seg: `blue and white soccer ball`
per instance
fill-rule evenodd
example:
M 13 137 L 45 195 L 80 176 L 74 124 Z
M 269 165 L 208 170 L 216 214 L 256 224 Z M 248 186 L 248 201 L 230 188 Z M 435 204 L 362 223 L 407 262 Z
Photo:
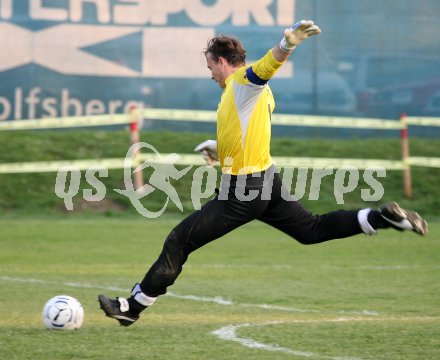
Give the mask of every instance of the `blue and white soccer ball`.
M 52 298 L 45 304 L 42 315 L 43 322 L 46 328 L 53 330 L 75 330 L 80 328 L 84 319 L 84 310 L 80 302 L 76 299 L 70 296 L 64 295 L 59 295 Z

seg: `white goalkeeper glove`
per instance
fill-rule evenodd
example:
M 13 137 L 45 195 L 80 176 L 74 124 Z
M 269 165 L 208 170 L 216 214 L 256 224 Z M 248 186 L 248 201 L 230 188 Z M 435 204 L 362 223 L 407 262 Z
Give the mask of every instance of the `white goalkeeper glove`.
M 279 45 L 281 50 L 287 52 L 291 51 L 304 40 L 308 38 L 321 33 L 320 28 L 311 20 L 301 20 L 289 29 L 285 29 L 284 36 L 281 41 Z
M 215 165 L 213 164 L 218 161 L 217 144 L 218 143 L 214 140 L 206 140 L 195 147 L 194 151 L 199 152 L 202 154 L 204 159 L 209 166 Z

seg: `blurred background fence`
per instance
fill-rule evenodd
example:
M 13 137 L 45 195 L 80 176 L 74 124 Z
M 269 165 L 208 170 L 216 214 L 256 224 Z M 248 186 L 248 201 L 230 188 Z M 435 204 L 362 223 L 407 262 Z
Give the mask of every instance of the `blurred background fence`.
M 403 171 L 403 191 L 407 198 L 412 198 L 411 166 L 433 167 L 440 168 L 440 158 L 426 157 L 411 157 L 409 148 L 408 125 L 421 126 L 440 126 L 440 118 L 422 118 L 401 116 L 400 121 L 396 121 L 381 119 L 330 117 L 291 115 L 279 115 L 272 118 L 273 125 L 294 126 L 308 126 L 324 128 L 372 128 L 395 132 L 400 129 L 402 160 L 340 158 L 318 157 L 274 157 L 274 161 L 279 167 L 304 168 L 336 168 L 353 167 L 357 169 L 380 168 Z M 107 126 L 129 124 L 131 144 L 137 144 L 140 140 L 139 131 L 145 119 L 162 121 L 166 120 L 175 121 L 216 123 L 216 112 L 208 111 L 165 109 L 132 109 L 129 114 L 123 115 L 92 116 L 72 117 L 62 119 L 56 118 L 48 118 L 36 121 L 32 120 L 24 120 L 0 123 L 0 131 L 10 130 L 31 130 L 42 129 Z M 121 169 L 127 166 L 123 158 L 109 159 L 60 160 L 56 161 L 38 161 L 0 164 L 0 173 L 14 173 L 55 172 L 72 168 L 83 170 L 93 167 L 104 167 L 108 169 Z M 161 154 L 159 158 L 156 153 L 141 154 L 138 146 L 135 155 L 131 164 L 133 168 L 139 165 L 143 162 L 167 164 L 167 154 Z M 177 160 L 173 160 L 172 164 L 185 165 L 205 165 L 201 155 L 191 154 L 179 154 Z M 135 188 L 139 188 L 144 184 L 141 172 L 135 172 L 134 179 Z

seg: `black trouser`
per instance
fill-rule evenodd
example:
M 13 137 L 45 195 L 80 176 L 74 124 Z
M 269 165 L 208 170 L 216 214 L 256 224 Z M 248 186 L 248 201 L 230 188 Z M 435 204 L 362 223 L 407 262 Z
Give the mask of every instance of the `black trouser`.
M 142 291 L 149 296 L 154 297 L 165 294 L 168 286 L 172 285 L 182 270 L 183 265 L 191 252 L 239 227 L 244 224 L 256 219 L 275 227 L 303 244 L 314 244 L 333 239 L 348 237 L 362 232 L 357 219 L 357 210 L 347 211 L 343 210 L 335 211 L 322 215 L 314 215 L 305 209 L 301 203 L 292 199 L 288 200 L 288 191 L 282 184 L 281 178 L 272 166 L 259 177 L 247 176 L 246 187 L 241 187 L 237 177 L 232 176 L 229 187 L 224 185 L 218 195 L 207 203 L 203 207 L 186 218 L 171 231 L 164 244 L 162 252 L 157 260 L 149 270 L 140 284 Z M 244 201 L 241 195 L 255 197 L 252 201 Z

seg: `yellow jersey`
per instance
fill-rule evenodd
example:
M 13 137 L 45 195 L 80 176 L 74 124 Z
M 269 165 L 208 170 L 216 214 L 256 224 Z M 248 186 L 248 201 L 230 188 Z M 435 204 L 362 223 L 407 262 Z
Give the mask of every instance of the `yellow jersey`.
M 224 174 L 238 175 L 249 174 L 266 170 L 273 162 L 270 153 L 271 125 L 271 115 L 275 107 L 275 103 L 272 92 L 268 84 L 268 80 L 273 77 L 283 63 L 276 60 L 271 49 L 260 60 L 249 66 L 243 66 L 225 80 L 226 85 L 223 91 L 217 111 L 217 146 L 220 165 Z

